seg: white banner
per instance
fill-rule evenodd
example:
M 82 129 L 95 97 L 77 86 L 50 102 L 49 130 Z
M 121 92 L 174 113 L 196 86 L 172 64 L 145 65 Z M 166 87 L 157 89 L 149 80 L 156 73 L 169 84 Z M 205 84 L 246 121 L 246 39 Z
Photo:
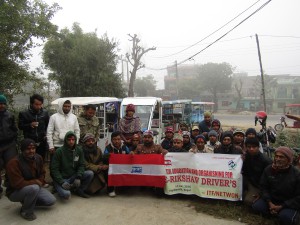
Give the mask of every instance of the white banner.
M 243 162 L 240 155 L 219 154 L 199 153 L 169 153 L 165 155 L 166 171 L 166 179 L 165 194 L 171 195 L 174 194 L 195 194 L 201 197 L 209 198 L 222 199 L 233 201 L 237 201 L 242 199 L 242 178 L 241 171 Z

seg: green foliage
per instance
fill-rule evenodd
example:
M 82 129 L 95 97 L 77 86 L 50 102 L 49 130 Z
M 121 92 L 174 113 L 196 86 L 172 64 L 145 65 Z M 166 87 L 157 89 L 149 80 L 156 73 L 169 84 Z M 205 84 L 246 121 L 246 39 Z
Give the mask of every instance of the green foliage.
M 13 95 L 24 92 L 22 88 L 27 81 L 32 79 L 35 75 L 28 72 L 28 67 L 26 61 L 30 56 L 30 49 L 38 45 L 37 39 L 44 39 L 56 33 L 57 27 L 50 22 L 51 19 L 59 8 L 57 4 L 50 6 L 42 1 L 38 0 L 1 0 L 0 5 L 0 81 L 1 79 L 0 88 L 0 92 L 4 92 L 11 101 Z
M 109 40 L 107 36 L 105 35 L 98 39 L 96 32 L 88 33 L 83 33 L 83 32 L 78 23 L 74 23 L 71 31 L 67 28 L 60 31 L 59 36 L 50 38 L 44 47 L 43 54 L 43 60 L 47 67 L 53 71 L 50 75 L 50 79 L 56 81 L 60 88 L 62 97 L 69 96 L 108 96 L 123 97 L 124 93 L 121 83 L 121 75 L 116 73 L 117 57 L 117 43 L 113 40 Z
M 156 89 L 156 82 L 154 79 L 153 75 L 148 75 L 148 76 L 136 79 L 134 85 L 134 90 L 137 96 L 152 96 L 154 93 Z

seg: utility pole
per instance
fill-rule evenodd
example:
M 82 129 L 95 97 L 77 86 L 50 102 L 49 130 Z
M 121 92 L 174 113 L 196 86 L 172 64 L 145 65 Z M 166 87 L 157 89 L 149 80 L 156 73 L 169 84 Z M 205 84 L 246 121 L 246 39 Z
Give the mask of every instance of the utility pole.
M 256 40 L 258 51 L 259 60 L 260 66 L 261 76 L 262 92 L 261 94 L 263 99 L 264 111 L 267 112 L 266 103 L 265 93 L 264 78 L 263 70 L 262 65 L 261 56 L 259 42 L 258 36 L 256 33 L 255 37 L 256 35 Z
M 179 99 L 178 83 L 178 73 L 177 60 L 175 62 L 175 69 L 176 83 L 176 89 L 177 99 Z

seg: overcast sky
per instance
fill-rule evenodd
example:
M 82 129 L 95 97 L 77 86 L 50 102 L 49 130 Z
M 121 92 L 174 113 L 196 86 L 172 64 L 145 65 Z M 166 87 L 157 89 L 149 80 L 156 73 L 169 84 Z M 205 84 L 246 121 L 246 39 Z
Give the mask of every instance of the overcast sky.
M 130 49 L 131 43 L 127 34 L 137 34 L 141 40 L 141 45 L 146 48 L 151 47 L 157 47 L 157 51 L 151 51 L 144 56 L 143 61 L 147 67 L 139 71 L 138 76 L 153 75 L 158 82 L 158 88 L 163 89 L 163 77 L 167 73 L 163 68 L 172 65 L 175 61 L 179 63 L 189 58 L 223 35 L 264 4 L 268 0 L 153 0 L 149 1 L 141 0 L 87 0 L 83 1 L 75 0 L 44 0 L 49 4 L 57 1 L 62 8 L 51 21 L 61 29 L 66 27 L 71 28 L 74 22 L 78 22 L 85 32 L 91 32 L 96 29 L 99 37 L 106 33 L 109 38 L 114 38 L 119 42 L 120 54 L 125 55 Z M 250 75 L 259 75 L 260 71 L 255 36 L 256 32 L 259 37 L 264 71 L 269 75 L 283 74 L 300 75 L 300 0 L 272 0 L 269 4 L 232 31 L 222 39 L 184 64 L 204 64 L 210 62 L 218 63 L 227 62 L 236 68 L 234 72 L 246 72 Z M 251 6 L 254 6 L 221 29 L 221 27 Z M 34 66 L 40 63 L 39 57 L 35 56 L 32 61 Z M 204 40 L 200 41 L 219 29 L 220 30 Z

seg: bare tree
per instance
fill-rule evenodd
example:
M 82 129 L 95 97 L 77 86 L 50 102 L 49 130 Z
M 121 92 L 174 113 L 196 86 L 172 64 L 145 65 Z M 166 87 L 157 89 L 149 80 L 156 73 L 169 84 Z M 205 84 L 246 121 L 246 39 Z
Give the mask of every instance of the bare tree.
M 234 87 L 237 93 L 237 103 L 236 108 L 237 110 L 239 106 L 240 108 L 240 102 L 242 98 L 242 92 L 243 82 L 241 78 L 240 78 L 234 83 Z
M 132 66 L 132 71 L 130 71 L 130 76 L 128 93 L 128 97 L 133 97 L 134 95 L 134 84 L 136 77 L 136 75 L 137 71 L 145 66 L 141 61 L 142 56 L 149 51 L 154 50 L 156 50 L 156 47 L 145 49 L 139 45 L 140 40 L 135 33 L 132 37 L 132 35 L 128 34 L 130 37 L 131 38 L 130 41 L 132 41 L 132 51 L 129 55 L 129 53 L 126 54 L 126 57 L 128 61 Z

